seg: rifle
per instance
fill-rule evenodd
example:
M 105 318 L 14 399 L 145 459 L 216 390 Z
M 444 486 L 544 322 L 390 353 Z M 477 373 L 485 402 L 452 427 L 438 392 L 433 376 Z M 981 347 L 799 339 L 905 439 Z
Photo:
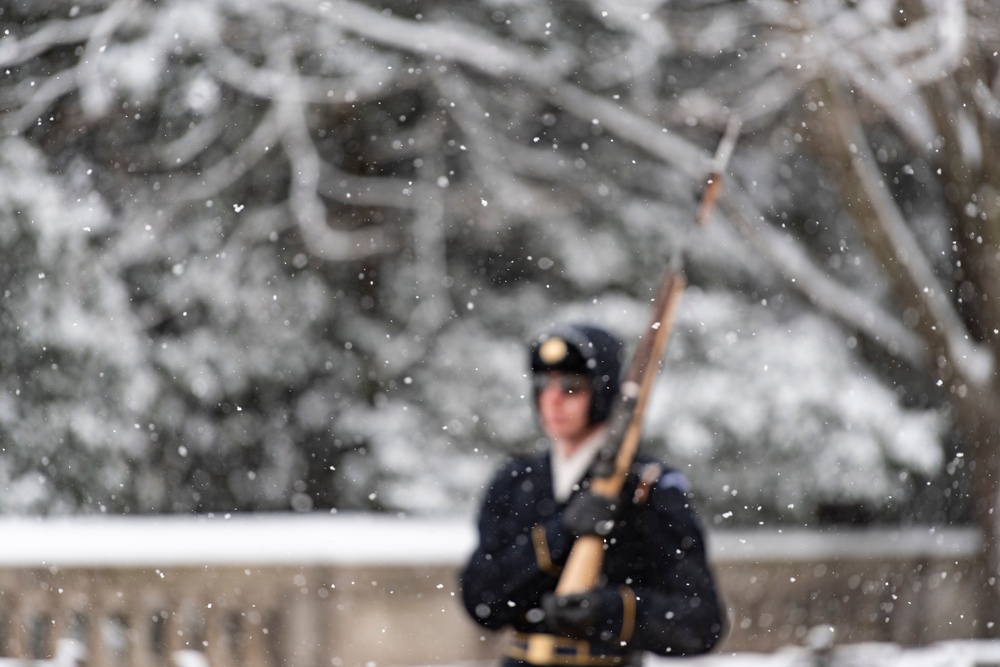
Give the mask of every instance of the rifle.
M 645 408 L 661 363 L 672 326 L 675 313 L 686 284 L 678 253 L 662 277 L 653 303 L 650 321 L 639 341 L 622 384 L 620 393 L 612 412 L 608 440 L 597 455 L 591 469 L 591 492 L 609 499 L 618 498 L 638 450 Z M 603 564 L 604 538 L 597 535 L 583 535 L 576 540 L 561 574 L 556 590 L 559 595 L 583 592 L 595 588 Z M 736 142 L 740 125 L 739 118 L 732 116 L 714 157 L 707 182 L 696 212 L 696 223 L 704 226 L 721 192 L 722 175 Z

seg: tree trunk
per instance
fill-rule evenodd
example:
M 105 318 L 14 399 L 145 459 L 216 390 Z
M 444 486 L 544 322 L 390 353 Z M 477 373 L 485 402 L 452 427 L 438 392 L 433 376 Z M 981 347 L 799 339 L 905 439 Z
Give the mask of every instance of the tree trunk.
M 962 432 L 964 451 L 973 486 L 973 517 L 982 539 L 978 571 L 971 573 L 982 593 L 978 622 L 980 636 L 986 638 L 1000 637 L 1000 533 L 1000 456 L 997 451 L 1000 444 L 1000 398 L 995 391 L 985 392 L 971 392 L 963 398 L 956 398 L 953 402 L 956 420 Z
M 961 150 L 953 133 L 943 134 L 942 178 L 955 231 L 960 276 L 941 276 L 910 264 L 913 246 L 900 245 L 892 235 L 902 216 L 887 194 L 888 187 L 868 154 L 870 150 L 844 91 L 838 90 L 836 81 L 821 81 L 815 93 L 824 110 L 811 116 L 810 129 L 817 150 L 866 242 L 891 281 L 900 307 L 916 314 L 911 324 L 927 345 L 929 364 L 923 370 L 950 392 L 953 418 L 962 435 L 964 454 L 973 485 L 974 521 L 983 538 L 978 570 L 972 573 L 982 591 L 977 624 L 983 637 L 1000 637 L 1000 452 L 1000 387 L 992 370 L 982 368 L 981 363 L 994 363 L 1000 353 L 1000 316 L 992 298 L 1000 288 L 1000 242 L 995 237 L 1000 226 L 1000 204 L 994 202 L 998 188 L 990 180 L 995 170 L 960 167 L 957 155 Z M 982 359 L 958 359 L 963 354 L 955 344 L 955 331 L 979 345 Z M 928 291 L 944 291 L 948 304 L 927 298 Z M 969 202 L 979 200 L 981 215 L 969 216 Z M 961 307 L 962 294 L 975 295 L 976 303 Z M 996 164 L 993 153 L 985 154 L 985 164 Z M 989 202 L 974 194 L 991 193 Z M 984 141 L 983 151 L 993 145 Z M 922 278 L 937 282 L 922 284 Z M 928 101 L 936 107 L 933 94 Z

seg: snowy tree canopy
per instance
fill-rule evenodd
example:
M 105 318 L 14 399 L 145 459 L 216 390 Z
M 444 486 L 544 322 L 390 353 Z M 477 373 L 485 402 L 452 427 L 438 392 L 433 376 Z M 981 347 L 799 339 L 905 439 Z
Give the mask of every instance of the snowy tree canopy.
M 905 501 L 953 456 L 947 430 L 995 408 L 997 192 L 994 158 L 1000 91 L 997 75 L 997 7 L 984 1 L 526 3 L 498 0 L 460 3 L 269 0 L 88 1 L 76 3 L 12 2 L 3 6 L 0 46 L 0 135 L 3 139 L 0 251 L 4 293 L 0 433 L 6 512 L 162 511 L 336 507 L 468 511 L 489 471 L 505 453 L 535 445 L 522 345 L 537 328 L 567 316 L 594 319 L 635 341 L 658 276 L 668 261 L 682 259 L 691 284 L 647 431 L 661 455 L 689 467 L 711 514 L 742 522 L 772 519 L 809 520 L 820 503 Z M 735 114 L 744 125 L 717 213 L 702 230 L 691 223 L 720 134 Z M 961 445 L 983 466 L 991 449 L 974 428 Z

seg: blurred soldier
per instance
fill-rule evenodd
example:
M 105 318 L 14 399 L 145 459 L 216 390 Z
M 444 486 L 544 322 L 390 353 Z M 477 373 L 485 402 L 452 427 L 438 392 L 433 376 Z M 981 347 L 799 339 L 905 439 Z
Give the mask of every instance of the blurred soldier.
M 702 531 L 689 503 L 690 487 L 685 476 L 641 456 L 619 499 L 610 502 L 588 491 L 591 464 L 607 435 L 607 422 L 619 388 L 622 345 L 612 334 L 591 325 L 559 325 L 536 339 L 529 350 L 537 419 L 550 444 L 547 451 L 512 461 L 499 470 L 486 494 L 479 518 L 479 544 L 461 575 L 463 602 L 473 619 L 489 629 L 512 628 L 514 632 L 501 665 L 640 665 L 644 650 L 671 657 L 708 652 L 719 640 L 723 631 L 723 614 L 706 559 Z M 559 575 L 577 536 L 594 533 L 605 538 L 606 550 L 600 584 L 587 593 L 562 596 L 555 593 Z

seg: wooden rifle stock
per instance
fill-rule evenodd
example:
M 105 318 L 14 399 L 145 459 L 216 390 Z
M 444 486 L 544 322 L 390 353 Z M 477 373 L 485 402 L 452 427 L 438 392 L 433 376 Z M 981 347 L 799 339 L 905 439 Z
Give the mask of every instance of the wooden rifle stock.
M 650 323 L 641 338 L 621 388 L 621 394 L 612 414 L 608 442 L 598 455 L 592 470 L 590 489 L 593 493 L 611 499 L 618 499 L 638 449 L 645 407 L 661 363 L 677 306 L 685 287 L 685 279 L 680 269 L 668 269 L 661 280 L 654 303 Z M 597 584 L 604 558 L 604 539 L 597 535 L 583 535 L 576 540 L 560 576 L 556 591 L 560 596 L 592 590 Z M 740 128 L 740 118 L 732 116 L 713 159 L 708 180 L 696 213 L 697 225 L 704 225 L 712 211 L 721 191 L 722 176 L 736 143 Z
M 597 469 L 607 473 L 592 477 L 590 489 L 593 493 L 611 499 L 618 498 L 638 449 L 641 434 L 643 413 L 663 356 L 676 308 L 685 287 L 685 279 L 680 271 L 667 271 L 661 281 L 654 303 L 652 317 L 639 343 L 621 388 L 621 393 L 612 416 L 608 444 L 598 456 Z M 585 535 L 577 539 L 561 574 L 556 591 L 562 595 L 590 590 L 596 585 L 603 561 L 604 539 L 596 535 Z M 601 456 L 606 456 L 608 460 L 601 462 Z

